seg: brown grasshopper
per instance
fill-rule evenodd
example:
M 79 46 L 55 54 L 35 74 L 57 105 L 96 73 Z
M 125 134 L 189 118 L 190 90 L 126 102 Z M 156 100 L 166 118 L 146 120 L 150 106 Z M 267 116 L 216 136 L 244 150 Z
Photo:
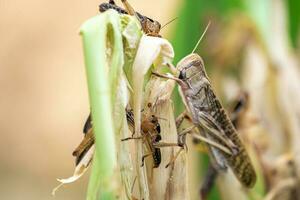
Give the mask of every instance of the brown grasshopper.
M 144 158 L 148 156 L 152 155 L 154 162 L 154 167 L 158 167 L 161 161 L 161 153 L 159 148 L 155 148 L 152 144 L 159 142 L 161 139 L 160 130 L 161 132 L 159 121 L 158 123 L 158 119 L 155 115 L 151 115 L 149 116 L 143 115 L 141 126 L 142 131 L 145 135 L 141 138 L 136 138 L 132 137 L 123 139 L 121 140 L 123 141 L 131 139 L 144 139 L 147 146 L 151 153 L 144 156 L 142 162 L 144 162 Z M 82 141 L 79 145 L 73 152 L 73 156 L 77 157 L 76 158 L 76 165 L 79 163 L 85 154 L 91 147 L 94 144 L 95 140 L 93 131 L 92 126 L 92 122 L 90 114 L 84 126 L 83 132 L 85 133 L 84 139 Z M 130 127 L 134 130 L 134 122 L 133 111 L 130 109 L 126 109 L 126 115 L 127 121 Z
M 247 110 L 249 102 L 249 97 L 247 92 L 241 92 L 235 101 L 234 101 L 230 107 L 229 111 L 230 115 L 230 119 L 235 128 L 238 129 L 238 125 L 243 117 L 244 114 Z M 202 200 L 206 200 L 213 187 L 218 176 L 218 171 L 216 170 L 214 165 L 210 162 L 206 173 L 205 174 L 200 190 L 200 195 Z M 197 144 L 197 143 L 201 142 L 198 140 L 194 140 L 193 142 Z
M 152 20 L 152 19 L 137 12 L 136 13 L 130 4 L 129 4 L 127 0 L 122 0 L 123 6 L 124 4 L 125 9 L 124 9 L 120 7 L 115 4 L 114 0 L 109 0 L 109 2 L 107 3 L 103 3 L 99 5 L 99 10 L 100 12 L 104 12 L 109 9 L 113 9 L 117 11 L 118 13 L 125 14 L 135 15 L 140 22 L 142 27 L 143 32 L 147 35 L 153 36 L 160 37 L 159 33 L 161 29 L 161 25 L 158 21 Z M 87 119 L 83 129 L 85 136 L 83 140 L 78 147 L 74 150 L 73 154 L 76 158 L 76 165 L 77 165 L 85 154 L 90 148 L 94 143 L 94 135 L 92 129 L 91 116 L 89 115 L 88 119 Z M 154 162 L 157 167 L 161 161 L 160 151 L 159 148 L 154 148 L 154 152 L 153 157 L 154 160 L 158 160 Z M 128 122 L 133 128 L 134 124 L 134 123 L 131 119 L 133 120 L 133 116 L 130 120 L 130 118 L 129 116 L 133 113 L 128 112 L 126 113 Z M 153 123 L 155 123 L 151 125 L 161 128 L 160 127 L 158 122 L 152 122 Z M 147 120 L 151 121 L 151 119 L 145 119 L 144 122 L 146 124 Z M 150 124 L 152 123 L 148 123 L 148 125 Z M 158 140 L 159 136 L 157 136 Z M 160 129 L 159 132 L 160 134 Z M 154 156 L 156 157 L 155 159 Z
M 140 23 L 142 27 L 143 32 L 147 35 L 151 36 L 160 37 L 159 33 L 161 29 L 161 25 L 159 22 L 152 19 L 139 13 L 134 11 L 134 10 L 127 0 L 121 0 L 125 8 L 126 9 L 124 9 L 120 7 L 115 4 L 114 0 L 109 0 L 109 3 L 103 3 L 99 5 L 99 10 L 100 12 L 104 12 L 109 9 L 113 9 L 122 14 L 127 14 L 131 15 L 136 16 Z
M 156 75 L 160 77 L 172 79 L 178 83 L 180 87 L 180 93 L 188 111 L 191 115 L 195 129 L 197 127 L 202 136 L 225 147 L 230 150 L 229 152 L 211 145 L 209 147 L 212 156 L 216 162 L 218 168 L 226 170 L 229 165 L 232 170 L 239 181 L 246 187 L 253 187 L 256 181 L 256 174 L 252 165 L 248 154 L 233 125 L 215 94 L 209 80 L 205 70 L 204 64 L 202 58 L 197 54 L 193 53 L 180 60 L 180 62 L 176 65 L 179 72 L 178 78 L 173 76 L 160 74 L 153 72 Z M 175 67 L 170 64 L 171 70 L 175 72 Z
M 160 133 L 161 131 L 160 125 L 158 121 L 158 117 L 154 115 L 148 113 L 148 114 L 143 112 L 141 124 L 141 136 L 139 137 L 131 137 L 123 139 L 121 140 L 124 141 L 134 139 L 141 139 L 145 145 L 146 149 L 149 153 L 143 156 L 142 159 L 142 167 L 144 164 L 145 157 L 152 156 L 154 165 L 153 164 L 153 168 L 158 168 L 161 162 L 161 153 L 160 148 L 165 147 L 182 147 L 177 143 L 172 143 L 160 142 L 162 138 Z M 130 124 L 134 122 L 133 113 L 131 109 L 131 112 L 127 112 L 127 120 Z M 150 108 L 150 113 L 151 113 L 152 104 L 148 102 L 148 108 Z
M 152 156 L 153 160 L 153 168 L 158 168 L 161 162 L 161 153 L 160 149 L 155 147 L 154 145 L 158 143 L 161 139 L 161 130 L 160 125 L 158 121 L 158 118 L 154 115 L 147 115 L 143 114 L 142 118 L 141 127 L 141 136 L 139 137 L 132 137 L 134 136 L 127 138 L 121 140 L 125 141 L 133 139 L 142 139 L 142 140 L 145 145 L 148 152 L 150 152 L 142 157 L 142 167 L 144 164 L 145 157 Z M 131 127 L 133 131 L 134 129 L 134 121 L 133 110 L 130 110 L 130 111 L 126 113 L 127 120 Z
M 141 129 L 142 137 L 131 137 L 120 140 L 123 141 L 134 139 L 142 139 L 143 143 L 145 144 L 146 148 L 149 153 L 142 157 L 142 166 L 144 165 L 144 161 L 148 156 L 152 156 L 154 165 L 153 164 L 153 168 L 159 167 L 161 160 L 161 154 L 160 147 L 171 147 L 180 146 L 176 143 L 160 143 L 161 139 L 161 129 L 160 125 L 158 121 L 158 117 L 150 113 L 146 114 L 143 112 L 141 124 Z M 85 136 L 79 146 L 74 150 L 73 154 L 76 158 L 76 166 L 81 160 L 85 154 L 91 147 L 95 141 L 94 135 L 92 127 L 92 121 L 90 116 L 89 116 L 84 126 L 84 130 Z M 129 109 L 126 109 L 126 117 L 130 128 L 134 131 L 134 121 L 133 110 Z M 150 102 L 147 106 L 151 106 Z

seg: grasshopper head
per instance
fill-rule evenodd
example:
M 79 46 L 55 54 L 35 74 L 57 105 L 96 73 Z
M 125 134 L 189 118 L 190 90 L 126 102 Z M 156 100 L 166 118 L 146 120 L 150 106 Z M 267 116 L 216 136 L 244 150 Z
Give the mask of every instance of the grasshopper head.
M 205 69 L 203 60 L 202 59 L 198 54 L 193 53 L 181 59 L 177 65 L 177 69 L 178 69 L 180 73 L 178 78 L 182 80 L 189 80 L 193 77 L 198 77 L 202 78 L 203 77 L 207 77 Z M 195 76 L 196 75 L 198 76 Z
M 152 20 L 153 19 L 146 17 L 148 18 L 146 18 L 141 22 L 143 30 L 147 36 L 148 35 L 153 36 L 160 37 L 159 33 L 161 29 L 161 25 L 158 21 Z

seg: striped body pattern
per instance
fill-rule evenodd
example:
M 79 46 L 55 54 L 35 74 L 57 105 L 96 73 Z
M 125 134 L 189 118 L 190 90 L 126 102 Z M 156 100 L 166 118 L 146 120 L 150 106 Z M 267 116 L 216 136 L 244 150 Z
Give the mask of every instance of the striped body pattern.
M 192 116 L 193 122 L 197 127 L 202 135 L 213 141 L 214 141 L 231 150 L 231 154 L 226 153 L 214 147 L 209 146 L 212 156 L 216 163 L 218 168 L 225 169 L 229 166 L 232 170 L 239 181 L 246 187 L 253 187 L 256 181 L 256 176 L 255 172 L 245 148 L 239 137 L 237 132 L 214 92 L 205 71 L 203 62 L 200 56 L 196 54 L 190 54 L 181 60 L 177 65 L 180 72 L 179 79 L 180 79 L 179 83 L 181 90 L 181 94 L 189 111 Z

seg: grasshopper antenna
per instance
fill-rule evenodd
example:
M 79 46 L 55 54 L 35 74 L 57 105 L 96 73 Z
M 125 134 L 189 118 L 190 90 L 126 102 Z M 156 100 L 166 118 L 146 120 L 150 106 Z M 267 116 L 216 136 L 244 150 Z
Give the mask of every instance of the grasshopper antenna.
M 168 25 L 177 19 L 179 18 L 177 17 L 173 18 L 173 19 L 169 21 L 161 27 L 161 30 Z
M 194 48 L 192 52 L 193 54 L 195 50 L 196 50 L 202 39 L 206 33 L 209 27 L 211 22 L 209 20 L 209 22 L 201 36 Z

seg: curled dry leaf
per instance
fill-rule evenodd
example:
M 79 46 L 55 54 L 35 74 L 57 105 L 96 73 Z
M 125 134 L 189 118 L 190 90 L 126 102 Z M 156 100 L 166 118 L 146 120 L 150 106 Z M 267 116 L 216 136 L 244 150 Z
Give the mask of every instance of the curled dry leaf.
M 71 183 L 79 179 L 84 173 L 88 168 L 90 163 L 91 163 L 93 157 L 95 146 L 93 145 L 88 151 L 82 159 L 75 168 L 75 170 L 73 176 L 70 177 L 65 179 L 57 179 L 60 183 L 59 185 L 52 190 L 52 195 L 55 195 L 56 191 L 63 185 L 66 184 Z
M 147 109 L 146 106 L 149 102 L 153 105 L 152 110 L 153 114 L 159 118 L 159 122 L 161 126 L 162 141 L 172 142 L 176 142 L 177 134 L 173 112 L 173 108 L 170 99 L 170 97 L 174 87 L 174 82 L 164 80 L 151 76 L 150 80 L 144 85 L 145 76 L 152 66 L 155 69 L 159 68 L 172 60 L 174 55 L 173 48 L 167 40 L 161 38 L 151 37 L 143 35 L 141 39 L 135 60 L 133 64 L 132 76 L 133 90 L 133 104 L 135 120 L 135 133 L 137 137 L 140 135 L 140 123 L 141 115 L 140 110 L 143 108 Z M 150 163 L 146 161 L 146 168 L 140 168 L 140 161 L 143 155 L 143 147 L 140 142 L 136 141 L 136 165 L 140 195 L 140 199 L 170 199 L 172 195 L 176 193 L 174 182 L 186 183 L 185 181 L 185 173 L 177 172 L 178 176 L 174 176 L 176 170 L 172 167 L 165 169 L 164 167 L 170 159 L 170 156 L 178 149 L 165 147 L 161 149 L 162 155 L 162 162 L 160 168 L 153 169 Z M 178 164 L 176 169 L 185 172 L 185 168 Z M 183 194 L 185 200 L 187 194 L 177 189 L 178 193 Z M 178 188 L 185 190 L 185 186 L 181 187 L 175 187 Z M 181 156 L 178 160 L 182 160 Z M 176 196 L 180 199 L 180 195 Z M 180 179 L 180 181 L 175 180 Z

